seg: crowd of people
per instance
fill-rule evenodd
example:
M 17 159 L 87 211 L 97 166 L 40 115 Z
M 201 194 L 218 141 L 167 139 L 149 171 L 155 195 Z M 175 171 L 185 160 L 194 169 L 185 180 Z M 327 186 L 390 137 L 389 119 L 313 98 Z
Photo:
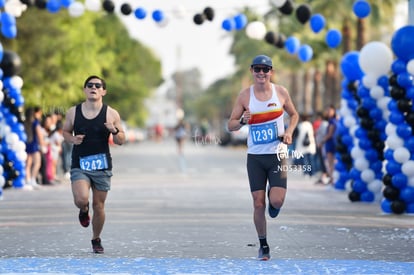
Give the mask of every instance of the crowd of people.
M 300 165 L 303 174 L 312 178 L 317 177 L 316 184 L 333 184 L 333 176 L 335 160 L 335 148 L 336 116 L 336 112 L 334 106 L 330 106 L 323 112 L 318 112 L 314 118 L 308 115 L 301 115 L 301 119 L 296 130 L 294 142 L 292 146 L 295 151 L 301 152 L 300 157 L 293 160 L 295 165 Z
M 26 164 L 26 180 L 25 189 L 36 189 L 43 185 L 51 185 L 59 183 L 63 180 L 69 180 L 70 165 L 72 145 L 64 141 L 62 131 L 63 121 L 63 117 L 61 113 L 56 111 L 44 114 L 40 106 L 26 108 L 25 113 L 25 119 L 24 126 L 27 137 L 26 144 L 26 151 L 27 155 Z

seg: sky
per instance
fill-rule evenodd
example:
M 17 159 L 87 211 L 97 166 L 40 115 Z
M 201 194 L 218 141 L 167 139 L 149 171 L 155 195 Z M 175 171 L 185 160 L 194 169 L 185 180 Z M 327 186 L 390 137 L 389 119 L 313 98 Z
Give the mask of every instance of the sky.
M 165 0 L 132 0 L 128 2 L 134 10 L 140 6 L 147 11 L 147 17 L 143 20 L 137 19 L 133 14 L 119 16 L 126 25 L 131 35 L 152 50 L 161 61 L 163 78 L 167 81 L 174 72 L 191 69 L 197 67 L 201 73 L 203 89 L 218 79 L 231 75 L 234 70 L 234 60 L 229 51 L 232 40 L 230 34 L 221 27 L 222 21 L 227 18 L 236 16 L 245 6 L 249 6 L 259 14 L 264 14 L 270 8 L 267 0 L 181 0 L 177 1 Z M 202 13 L 206 7 L 214 8 L 215 16 L 213 21 L 206 21 L 201 25 L 196 25 L 193 21 L 193 16 L 197 13 Z M 397 10 L 396 28 L 406 24 L 408 11 L 406 1 Z M 161 26 L 154 21 L 151 16 L 152 12 L 157 9 L 161 10 L 167 18 L 165 26 Z M 124 2 L 118 1 L 118 5 Z
M 224 19 L 235 16 L 247 5 L 259 13 L 263 13 L 269 9 L 268 0 L 182 0 L 178 1 L 164 0 L 134 0 L 129 2 L 133 9 L 141 7 L 147 11 L 147 17 L 143 20 L 137 19 L 133 14 L 121 16 L 122 21 L 126 24 L 131 36 L 137 39 L 153 51 L 156 57 L 161 60 L 163 78 L 168 79 L 176 70 L 188 70 L 196 67 L 201 71 L 202 85 L 205 88 L 216 80 L 232 74 L 234 70 L 234 58 L 228 53 L 232 41 L 228 32 L 221 28 L 221 24 Z M 214 8 L 215 14 L 213 21 L 206 21 L 201 25 L 196 25 L 193 21 L 193 16 L 197 13 L 202 13 L 206 7 Z M 166 26 L 161 26 L 154 21 L 151 16 L 152 12 L 158 9 L 162 10 L 168 20 Z

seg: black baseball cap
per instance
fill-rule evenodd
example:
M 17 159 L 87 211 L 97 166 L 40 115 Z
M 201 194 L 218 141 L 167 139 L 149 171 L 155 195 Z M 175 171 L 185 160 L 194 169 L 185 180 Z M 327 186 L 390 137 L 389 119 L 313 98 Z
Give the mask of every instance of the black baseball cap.
M 253 60 L 251 66 L 252 67 L 256 65 L 264 65 L 269 67 L 273 67 L 271 58 L 265 55 L 257 55 Z

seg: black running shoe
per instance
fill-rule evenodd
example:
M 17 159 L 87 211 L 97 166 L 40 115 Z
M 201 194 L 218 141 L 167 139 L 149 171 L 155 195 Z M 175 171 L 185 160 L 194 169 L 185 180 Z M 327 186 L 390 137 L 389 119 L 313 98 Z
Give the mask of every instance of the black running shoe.
M 104 253 L 104 249 L 102 245 L 101 244 L 101 239 L 99 238 L 95 238 L 97 239 L 91 240 L 93 252 L 96 253 L 100 254 Z
M 269 246 L 262 246 L 259 248 L 258 255 L 258 259 L 262 261 L 266 261 L 270 259 L 270 250 Z
M 80 224 L 84 227 L 88 227 L 90 223 L 89 209 L 89 205 L 88 204 L 88 208 L 86 212 L 85 212 L 81 210 L 79 212 L 79 220 Z
M 274 208 L 271 203 L 270 200 L 269 196 L 270 194 L 270 188 L 269 188 L 267 193 L 268 197 L 268 208 L 269 216 L 272 218 L 276 218 L 278 215 L 280 211 L 280 209 Z

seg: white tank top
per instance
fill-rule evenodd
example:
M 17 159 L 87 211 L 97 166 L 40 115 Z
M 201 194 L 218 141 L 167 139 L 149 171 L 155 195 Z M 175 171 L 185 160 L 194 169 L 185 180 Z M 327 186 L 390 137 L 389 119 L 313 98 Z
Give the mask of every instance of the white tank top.
M 251 115 L 249 122 L 249 135 L 247 141 L 248 148 L 247 153 L 250 154 L 275 154 L 277 146 L 281 141 L 277 138 L 283 135 L 285 130 L 284 123 L 284 112 L 283 107 L 280 102 L 274 84 L 272 84 L 272 96 L 269 100 L 261 101 L 255 98 L 253 84 L 250 88 L 250 93 L 249 108 Z

